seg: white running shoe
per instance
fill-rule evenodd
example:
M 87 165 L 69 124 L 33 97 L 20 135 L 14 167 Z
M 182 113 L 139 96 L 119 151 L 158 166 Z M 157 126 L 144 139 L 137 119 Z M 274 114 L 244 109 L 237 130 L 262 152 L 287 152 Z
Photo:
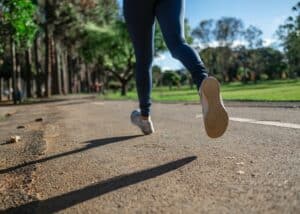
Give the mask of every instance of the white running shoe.
M 134 110 L 131 114 L 131 121 L 134 125 L 138 126 L 145 135 L 149 135 L 155 132 L 151 118 L 150 118 L 147 120 L 142 119 L 141 114 L 142 113 L 138 110 Z
M 222 136 L 225 132 L 228 126 L 229 120 L 228 114 L 223 103 L 222 98 L 220 94 L 220 85 L 217 79 L 213 77 L 208 77 L 203 80 L 199 93 L 201 97 L 202 109 L 204 122 L 206 131 L 208 136 L 212 138 L 217 138 Z

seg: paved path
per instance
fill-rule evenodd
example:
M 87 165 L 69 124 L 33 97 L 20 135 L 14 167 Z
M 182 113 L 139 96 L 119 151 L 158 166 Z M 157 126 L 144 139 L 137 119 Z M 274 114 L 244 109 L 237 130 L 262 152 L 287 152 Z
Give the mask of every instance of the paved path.
M 279 108 L 233 107 L 229 108 L 231 120 L 227 133 L 221 138 L 213 140 L 206 136 L 202 122 L 200 106 L 177 104 L 154 104 L 153 119 L 157 132 L 150 136 L 142 136 L 139 130 L 130 124 L 129 115 L 136 103 L 130 102 L 77 100 L 50 104 L 27 106 L 17 109 L 20 118 L 26 111 L 28 116 L 34 113 L 44 115 L 44 120 L 39 129 L 43 130 L 43 138 L 47 145 L 44 155 L 33 156 L 30 161 L 19 160 L 5 164 L 0 169 L 0 176 L 8 176 L 30 166 L 35 166 L 33 179 L 28 187 L 31 197 L 11 203 L 0 202 L 0 208 L 8 212 L 49 213 L 57 212 L 66 213 L 300 213 L 300 108 Z M 1 145 L 0 150 L 4 148 L 8 150 L 13 145 Z M 28 124 L 34 123 L 28 119 Z M 22 123 L 27 124 L 26 119 Z

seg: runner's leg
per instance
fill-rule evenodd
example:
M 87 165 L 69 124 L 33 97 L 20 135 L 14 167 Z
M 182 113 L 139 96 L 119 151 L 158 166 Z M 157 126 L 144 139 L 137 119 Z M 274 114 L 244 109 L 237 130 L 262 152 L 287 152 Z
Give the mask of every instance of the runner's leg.
M 173 57 L 181 61 L 185 67 L 189 70 L 198 89 L 203 81 L 208 75 L 203 63 L 200 58 L 197 52 L 186 43 L 184 35 L 184 12 L 185 0 L 158 0 L 157 5 L 156 3 L 155 13 L 161 28 L 164 38 L 169 49 Z
M 152 72 L 151 68 L 153 59 L 154 51 L 154 22 L 155 18 L 154 9 L 154 0 L 149 0 L 145 1 L 141 0 L 124 0 L 124 14 L 126 21 L 129 33 L 131 37 L 133 44 L 135 52 L 136 60 L 136 83 L 140 106 L 141 111 L 141 115 L 145 117 L 149 116 L 150 112 L 151 101 L 152 79 Z

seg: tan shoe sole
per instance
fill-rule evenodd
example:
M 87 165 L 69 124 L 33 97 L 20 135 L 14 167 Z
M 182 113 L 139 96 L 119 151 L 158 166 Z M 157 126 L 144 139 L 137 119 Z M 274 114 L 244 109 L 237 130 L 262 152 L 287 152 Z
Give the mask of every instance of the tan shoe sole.
M 217 79 L 216 79 L 212 77 L 207 77 L 203 82 L 201 88 L 201 92 L 206 98 L 208 103 L 208 107 L 207 114 L 203 115 L 205 127 L 208 136 L 212 138 L 217 138 L 222 136 L 225 132 L 228 126 L 229 120 L 228 113 L 227 113 L 225 108 L 222 104 L 220 94 L 220 85 Z

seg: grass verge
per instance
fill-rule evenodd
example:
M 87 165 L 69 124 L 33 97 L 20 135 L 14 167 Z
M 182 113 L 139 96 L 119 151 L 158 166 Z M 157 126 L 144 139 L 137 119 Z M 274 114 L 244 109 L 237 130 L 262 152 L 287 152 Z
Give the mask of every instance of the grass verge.
M 224 100 L 253 101 L 300 101 L 300 78 L 295 80 L 281 80 L 265 81 L 261 81 L 255 84 L 253 83 L 246 84 L 238 83 L 223 84 L 221 87 L 221 92 Z M 179 88 L 174 88 L 170 91 L 168 87 L 153 88 L 152 99 L 159 102 L 175 102 L 180 101 L 191 102 L 195 102 L 200 101 L 195 89 L 191 89 L 186 86 Z M 113 100 L 137 100 L 137 96 L 136 91 L 129 91 L 126 96 L 121 96 L 119 92 L 116 93 L 110 92 L 105 95 L 98 96 L 102 99 Z

